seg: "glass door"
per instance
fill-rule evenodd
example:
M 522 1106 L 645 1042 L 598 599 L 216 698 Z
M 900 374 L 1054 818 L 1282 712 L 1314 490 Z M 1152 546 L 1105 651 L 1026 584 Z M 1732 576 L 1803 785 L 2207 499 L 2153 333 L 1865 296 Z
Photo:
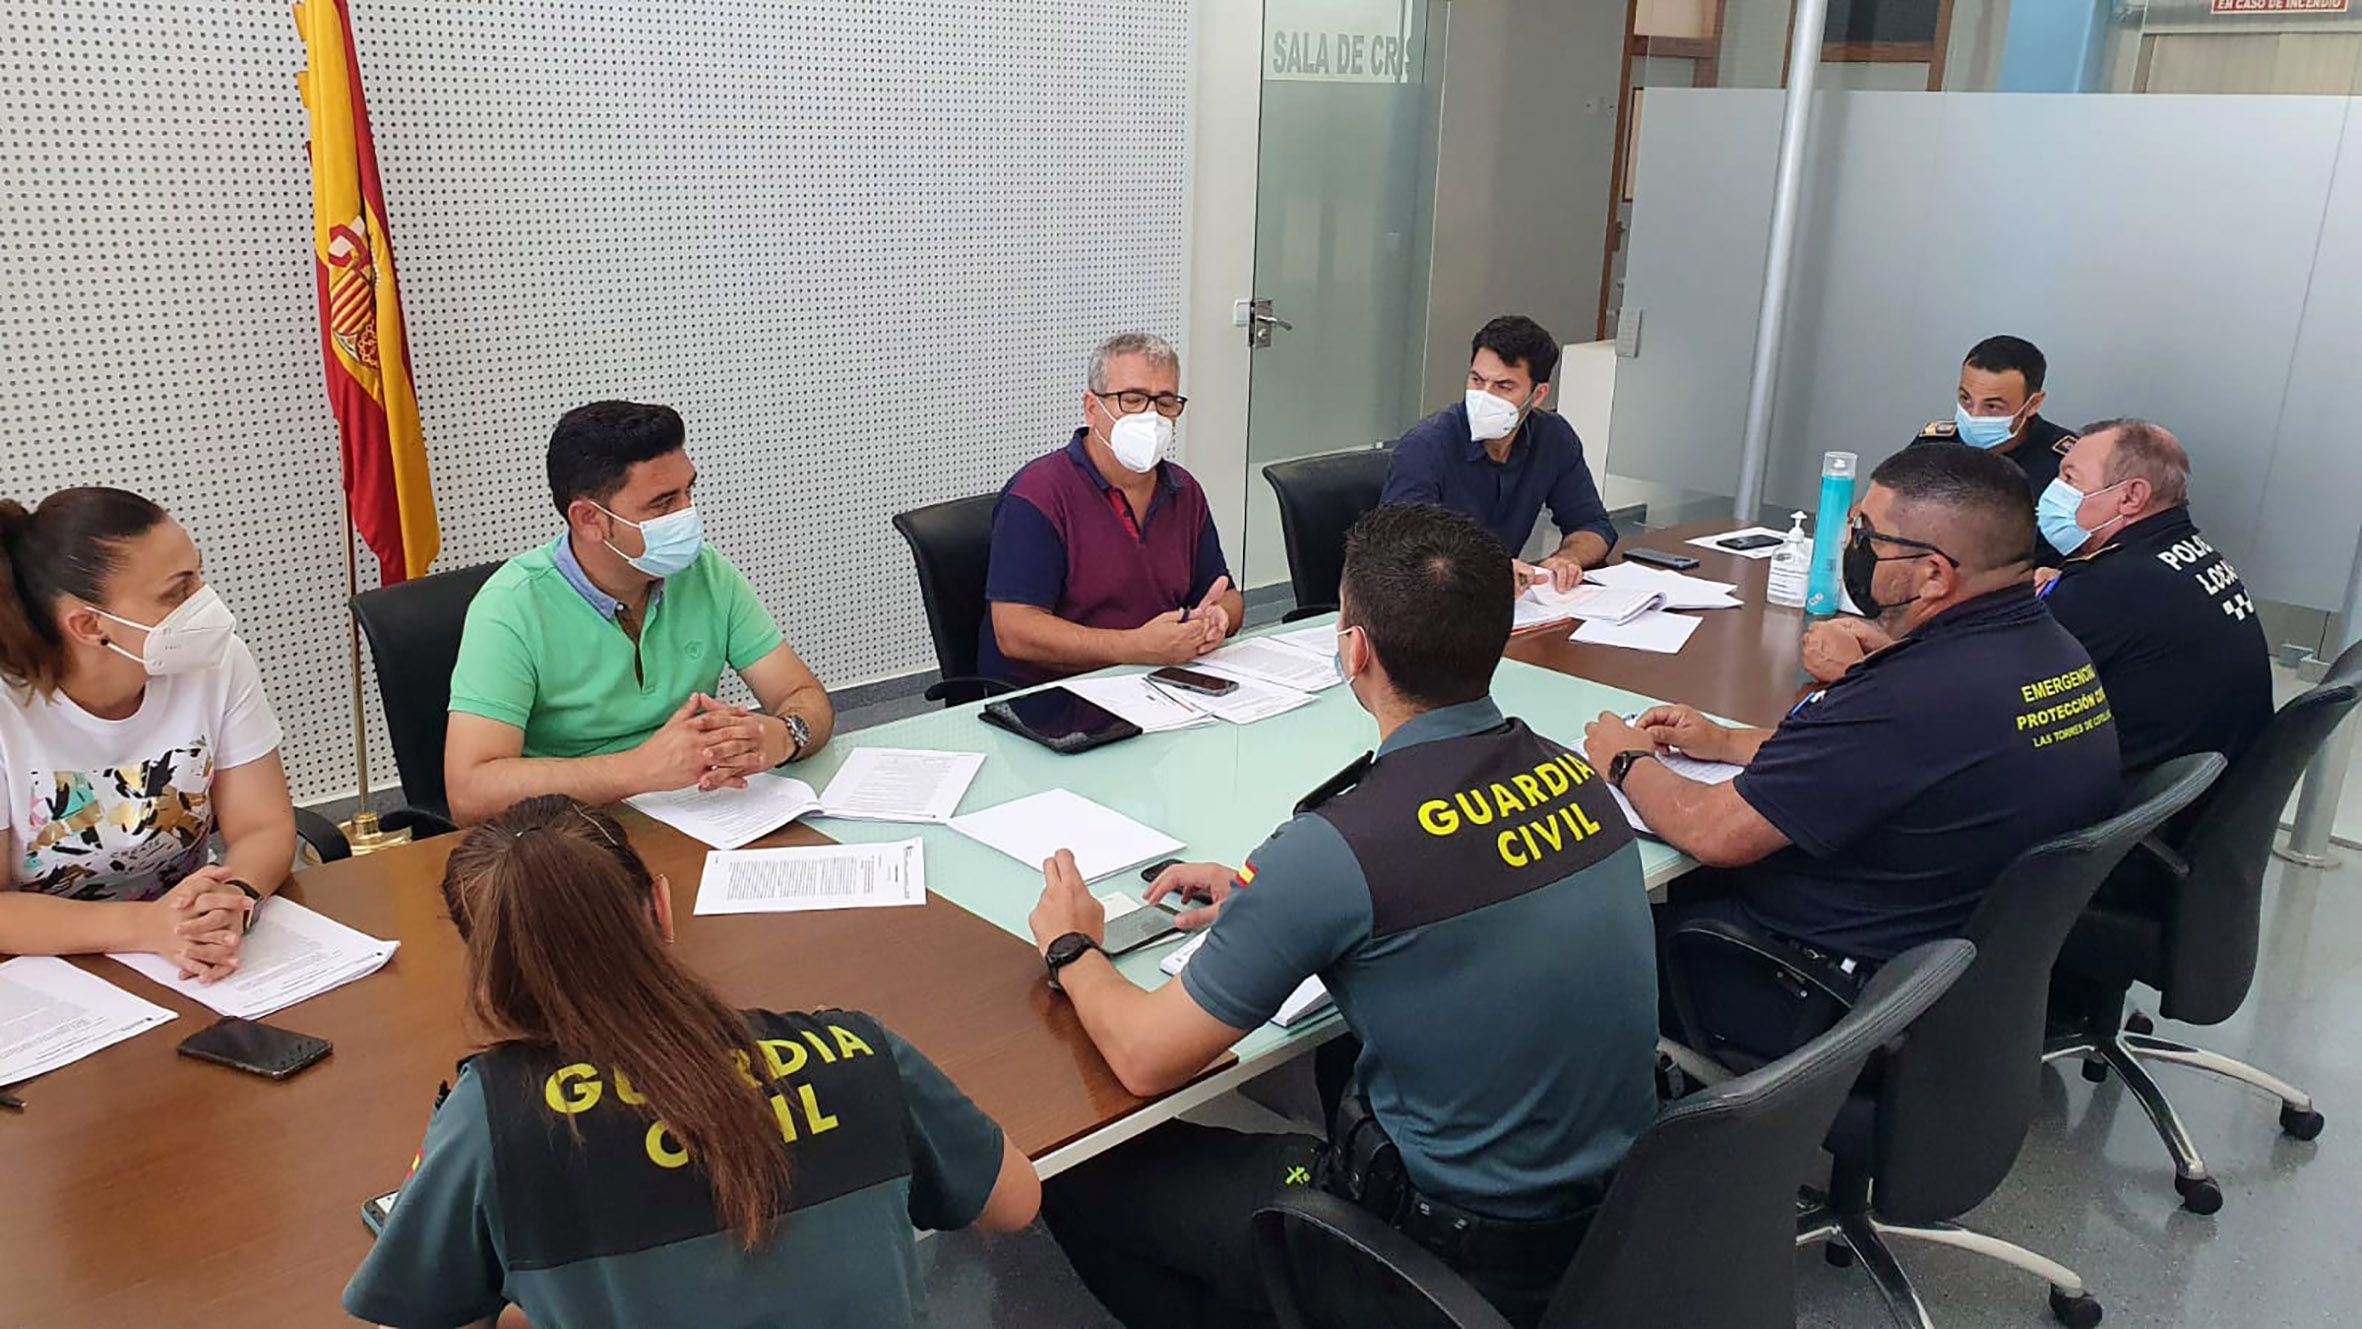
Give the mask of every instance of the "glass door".
M 1269 310 L 1245 321 L 1251 347 L 1247 448 L 1248 531 L 1243 562 L 1246 587 L 1285 585 L 1288 573 L 1273 494 L 1260 469 L 1269 462 L 1391 442 L 1417 419 L 1424 348 L 1446 0 L 1265 0 L 1253 293 Z

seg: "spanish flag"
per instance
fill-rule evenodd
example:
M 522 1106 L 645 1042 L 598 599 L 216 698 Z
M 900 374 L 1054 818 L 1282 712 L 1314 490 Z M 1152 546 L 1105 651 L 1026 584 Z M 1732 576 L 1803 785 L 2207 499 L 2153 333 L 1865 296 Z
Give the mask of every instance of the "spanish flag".
M 384 585 L 423 575 L 439 551 L 439 536 L 378 168 L 345 0 L 307 0 L 293 10 L 308 53 L 307 71 L 297 79 L 309 117 L 314 210 L 316 274 L 328 395 L 341 435 L 344 485 L 353 524 L 378 559 Z

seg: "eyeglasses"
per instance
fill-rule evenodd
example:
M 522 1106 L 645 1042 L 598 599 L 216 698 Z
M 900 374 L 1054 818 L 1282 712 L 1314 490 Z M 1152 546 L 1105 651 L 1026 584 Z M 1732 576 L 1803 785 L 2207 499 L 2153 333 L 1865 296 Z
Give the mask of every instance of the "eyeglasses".
M 1178 394 L 1154 394 L 1137 390 L 1122 390 L 1111 392 L 1091 390 L 1094 397 L 1116 402 L 1122 414 L 1135 414 L 1152 408 L 1167 418 L 1180 418 L 1189 398 Z
M 1933 544 L 1905 537 L 1877 532 L 1865 514 L 1856 512 L 1849 528 L 1851 537 L 1890 543 L 1941 557 L 1957 569 L 1961 566 L 1960 561 Z M 1910 555 L 1880 557 L 1880 562 Z

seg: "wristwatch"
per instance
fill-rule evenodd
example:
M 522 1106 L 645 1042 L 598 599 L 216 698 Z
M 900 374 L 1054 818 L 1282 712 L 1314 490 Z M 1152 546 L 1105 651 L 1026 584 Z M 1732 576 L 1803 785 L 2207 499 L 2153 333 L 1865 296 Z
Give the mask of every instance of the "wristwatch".
M 1621 751 L 1612 758 L 1608 773 L 1608 779 L 1612 788 L 1621 789 L 1630 771 L 1639 760 L 1656 758 L 1657 753 L 1647 749 Z
M 236 887 L 250 899 L 251 905 L 243 924 L 242 933 L 251 933 L 259 907 L 264 897 L 247 882 L 236 878 L 227 878 L 227 884 Z
M 792 712 L 782 712 L 780 716 L 788 729 L 794 746 L 783 764 L 800 759 L 810 745 L 812 736 L 810 725 L 798 715 Z
M 1069 932 L 1053 940 L 1045 950 L 1044 957 L 1051 989 L 1063 991 L 1058 976 L 1062 969 L 1087 954 L 1102 948 L 1083 932 Z

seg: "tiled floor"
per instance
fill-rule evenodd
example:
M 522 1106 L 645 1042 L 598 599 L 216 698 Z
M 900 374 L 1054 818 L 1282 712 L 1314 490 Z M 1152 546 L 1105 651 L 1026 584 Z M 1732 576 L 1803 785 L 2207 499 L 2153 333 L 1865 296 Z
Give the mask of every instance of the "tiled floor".
M 2362 1038 L 2362 854 L 2343 850 L 2345 865 L 2329 873 L 2277 866 L 2266 894 L 2262 961 L 2255 989 L 2241 1013 L 2226 1025 L 2194 1030 L 2162 1022 L 2160 1032 L 2257 1064 L 2310 1091 L 2330 1123 L 2319 1141 L 2302 1144 L 2279 1134 L 2275 1101 L 2203 1074 L 2167 1068 L 2158 1072 L 2227 1195 L 2221 1213 L 2201 1218 L 2180 1210 L 2169 1163 L 2142 1113 L 2115 1082 L 2088 1086 L 2072 1066 L 2047 1072 L 2042 1107 L 2016 1170 L 1997 1195 L 1967 1220 L 1969 1225 L 2032 1247 L 2078 1270 L 2105 1306 L 2107 1325 L 2203 1328 L 2362 1325 L 2362 1249 L 2356 1197 L 2362 1194 Z M 1109 1325 L 1040 1228 L 996 1241 L 955 1233 L 928 1241 L 934 1322 L 945 1329 Z M 2038 1281 L 1960 1252 L 1905 1246 L 1898 1251 L 1940 1326 L 1955 1329 L 2052 1324 Z M 1881 1329 L 1892 1322 L 1859 1271 L 1830 1269 L 1816 1252 L 1800 1253 L 1799 1325 Z

